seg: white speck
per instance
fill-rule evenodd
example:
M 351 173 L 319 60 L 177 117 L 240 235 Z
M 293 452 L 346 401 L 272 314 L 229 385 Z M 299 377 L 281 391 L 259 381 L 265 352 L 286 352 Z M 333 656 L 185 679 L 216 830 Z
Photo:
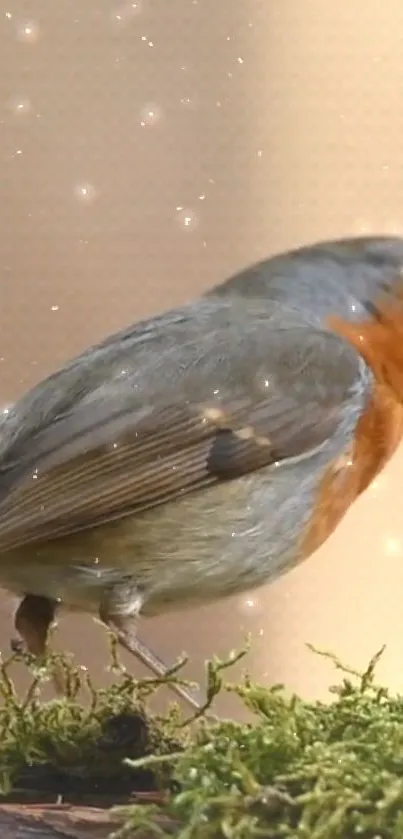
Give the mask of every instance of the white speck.
M 88 183 L 78 184 L 74 187 L 74 193 L 76 197 L 84 203 L 89 204 L 93 202 L 96 198 L 97 192 L 94 186 Z
M 40 31 L 38 25 L 33 22 L 27 22 L 17 28 L 17 37 L 19 41 L 27 43 L 33 43 L 37 41 L 40 35 Z
M 241 598 L 239 602 L 239 611 L 244 615 L 250 615 L 252 618 L 260 614 L 262 610 L 262 604 L 258 597 L 254 597 L 249 595 L 244 598 Z
M 263 150 L 261 149 L 260 148 L 257 152 L 257 156 L 260 158 L 261 158 L 263 154 Z
M 160 121 L 162 113 L 161 108 L 157 105 L 153 103 L 148 103 L 142 110 L 140 116 L 140 123 L 142 127 L 149 126 L 153 126 Z
M 15 97 L 10 101 L 9 106 L 12 111 L 17 115 L 25 115 L 29 113 L 32 109 L 32 105 L 28 99 L 24 98 Z
M 202 194 L 198 196 L 199 200 L 203 201 L 204 199 L 205 201 L 206 195 L 204 194 Z
M 180 225 L 184 228 L 189 230 L 193 229 L 197 226 L 198 222 L 197 216 L 192 209 L 186 209 L 182 207 L 176 208 L 177 214 L 177 218 Z
M 244 61 L 240 56 L 239 58 L 238 56 L 237 61 L 239 64 L 243 64 L 244 62 Z
M 118 25 L 119 27 L 127 23 L 139 14 L 141 10 L 141 4 L 138 2 L 133 2 L 131 3 L 126 3 L 121 5 L 117 10 L 112 13 L 112 21 Z
M 369 494 L 374 498 L 378 498 L 380 493 L 384 491 L 388 482 L 383 474 L 374 479 L 369 486 L 368 489 Z
M 5 12 L 5 16 L 7 19 L 11 19 L 12 18 L 12 14 L 9 12 Z
M 51 307 L 51 311 L 55 311 L 54 312 L 59 310 L 59 305 L 52 305 Z

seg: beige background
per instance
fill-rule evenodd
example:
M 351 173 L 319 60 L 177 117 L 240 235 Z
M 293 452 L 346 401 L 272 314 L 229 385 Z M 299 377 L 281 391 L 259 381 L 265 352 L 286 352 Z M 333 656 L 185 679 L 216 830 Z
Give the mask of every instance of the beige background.
M 401 231 L 402 227 L 403 153 L 403 5 L 397 0 L 341 0 L 336 4 L 312 0 L 138 0 L 137 4 L 104 0 L 59 0 L 53 3 L 3 0 L 0 17 L 0 401 L 7 403 L 73 353 L 136 318 L 181 301 L 257 259 L 299 243 L 362 231 Z M 170 661 L 185 647 L 192 657 L 189 674 L 200 677 L 204 657 L 241 644 L 246 631 L 254 634 L 248 665 L 255 677 L 283 682 L 307 695 L 324 696 L 331 671 L 304 648 L 306 640 L 331 649 L 358 667 L 385 641 L 388 647 L 380 671 L 393 687 L 403 687 L 403 533 L 400 454 L 348 517 L 323 550 L 284 579 L 252 595 L 204 609 L 143 623 L 143 637 Z M 78 660 L 105 678 L 105 638 L 90 618 L 62 619 L 56 643 L 74 651 Z M 13 600 L 5 595 L 0 602 L 0 647 L 7 649 Z

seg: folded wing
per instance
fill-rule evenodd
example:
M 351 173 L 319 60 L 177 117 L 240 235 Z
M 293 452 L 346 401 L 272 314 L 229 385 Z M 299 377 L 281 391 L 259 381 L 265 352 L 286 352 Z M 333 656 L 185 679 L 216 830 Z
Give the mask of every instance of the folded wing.
M 31 438 L 13 447 L 13 457 L 3 459 L 2 478 L 10 488 L 0 504 L 0 552 L 31 543 L 56 539 L 161 505 L 216 483 L 231 480 L 288 458 L 303 456 L 325 444 L 338 431 L 350 407 L 352 425 L 364 399 L 363 362 L 354 350 L 330 332 L 304 328 L 272 328 L 264 333 L 264 343 L 252 333 L 248 338 L 234 335 L 233 344 L 222 354 L 209 342 L 202 343 L 193 354 L 192 361 L 181 373 L 179 348 L 173 346 L 159 358 L 159 382 L 166 381 L 166 388 L 156 388 L 145 367 L 143 377 L 136 364 L 116 389 L 103 384 L 41 424 L 37 423 Z

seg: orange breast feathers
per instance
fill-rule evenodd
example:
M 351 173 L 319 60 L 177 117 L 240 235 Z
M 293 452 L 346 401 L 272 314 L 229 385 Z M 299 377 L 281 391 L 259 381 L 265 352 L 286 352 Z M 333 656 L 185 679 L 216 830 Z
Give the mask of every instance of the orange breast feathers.
M 334 317 L 327 320 L 331 329 L 352 344 L 363 357 L 375 376 L 374 385 L 370 400 L 357 425 L 355 438 L 348 450 L 333 462 L 321 481 L 314 512 L 303 539 L 303 547 L 305 555 L 312 553 L 328 538 L 357 496 L 364 491 L 394 453 L 403 436 L 403 302 L 400 298 L 394 307 L 384 306 L 381 300 L 376 308 L 377 319 L 355 323 Z

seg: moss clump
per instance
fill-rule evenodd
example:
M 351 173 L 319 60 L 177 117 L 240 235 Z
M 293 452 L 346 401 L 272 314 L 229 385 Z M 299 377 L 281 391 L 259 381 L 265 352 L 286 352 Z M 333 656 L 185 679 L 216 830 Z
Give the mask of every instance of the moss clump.
M 1 665 L 0 686 L 4 706 L 0 710 L 0 778 L 4 795 L 46 794 L 75 797 L 77 792 L 98 793 L 104 804 L 120 804 L 134 789 L 161 790 L 160 804 L 117 807 L 125 824 L 116 836 L 173 835 L 181 839 L 287 839 L 403 839 L 403 697 L 390 695 L 386 689 L 376 684 L 374 671 L 381 652 L 375 656 L 363 674 L 344 667 L 335 657 L 323 652 L 342 673 L 340 684 L 332 688 L 333 700 L 327 704 L 287 696 L 281 686 L 269 688 L 253 684 L 246 675 L 239 685 L 223 684 L 224 670 L 240 656 L 232 656 L 228 662 L 208 662 L 208 701 L 221 689 L 232 690 L 255 716 L 253 722 L 240 724 L 229 721 L 212 722 L 202 717 L 193 726 L 185 725 L 174 708 L 166 718 L 154 717 L 145 710 L 148 693 L 156 687 L 153 681 L 136 682 L 115 663 L 116 681 L 111 688 L 94 692 L 90 680 L 65 663 L 70 682 L 69 695 L 64 701 L 41 702 L 39 694 L 42 672 L 36 673 L 29 695 L 19 702 L 10 679 L 10 662 Z M 90 696 L 89 707 L 81 706 L 76 695 L 84 677 Z
M 253 837 L 303 839 L 403 839 L 403 697 L 391 697 L 387 690 L 375 683 L 374 670 L 382 651 L 376 655 L 362 674 L 345 667 L 334 657 L 324 652 L 343 673 L 342 683 L 332 689 L 334 700 L 329 704 L 307 702 L 294 696 L 288 699 L 281 686 L 269 688 L 253 684 L 246 676 L 241 685 L 229 686 L 256 715 L 256 722 L 249 724 L 224 722 L 213 725 L 200 725 L 193 735 L 192 742 L 176 756 L 172 776 L 176 790 L 166 801 L 162 812 L 177 826 L 175 836 L 185 839 L 248 839 Z M 139 830 L 151 824 L 161 810 L 151 806 L 126 808 L 126 832 Z M 151 757 L 140 762 L 144 766 L 156 765 L 167 758 Z M 158 836 L 166 834 L 158 827 Z
M 163 756 L 184 747 L 188 738 L 187 731 L 179 729 L 179 710 L 174 708 L 164 719 L 146 712 L 147 699 L 160 680 L 137 681 L 118 663 L 114 641 L 111 648 L 114 683 L 108 688 L 95 690 L 86 670 L 74 668 L 67 656 L 51 655 L 40 669 L 30 657 L 19 653 L 0 663 L 0 794 L 6 801 L 71 801 L 103 806 L 127 801 L 133 791 L 156 790 L 169 781 L 169 767 L 132 768 L 125 762 L 126 758 L 134 759 L 148 755 Z M 46 702 L 41 699 L 43 683 L 48 680 L 53 667 L 63 669 L 66 681 L 66 698 Z M 33 669 L 33 681 L 25 697 L 21 698 L 16 693 L 11 676 L 14 661 L 21 658 Z M 87 694 L 84 702 L 79 700 L 85 688 Z

